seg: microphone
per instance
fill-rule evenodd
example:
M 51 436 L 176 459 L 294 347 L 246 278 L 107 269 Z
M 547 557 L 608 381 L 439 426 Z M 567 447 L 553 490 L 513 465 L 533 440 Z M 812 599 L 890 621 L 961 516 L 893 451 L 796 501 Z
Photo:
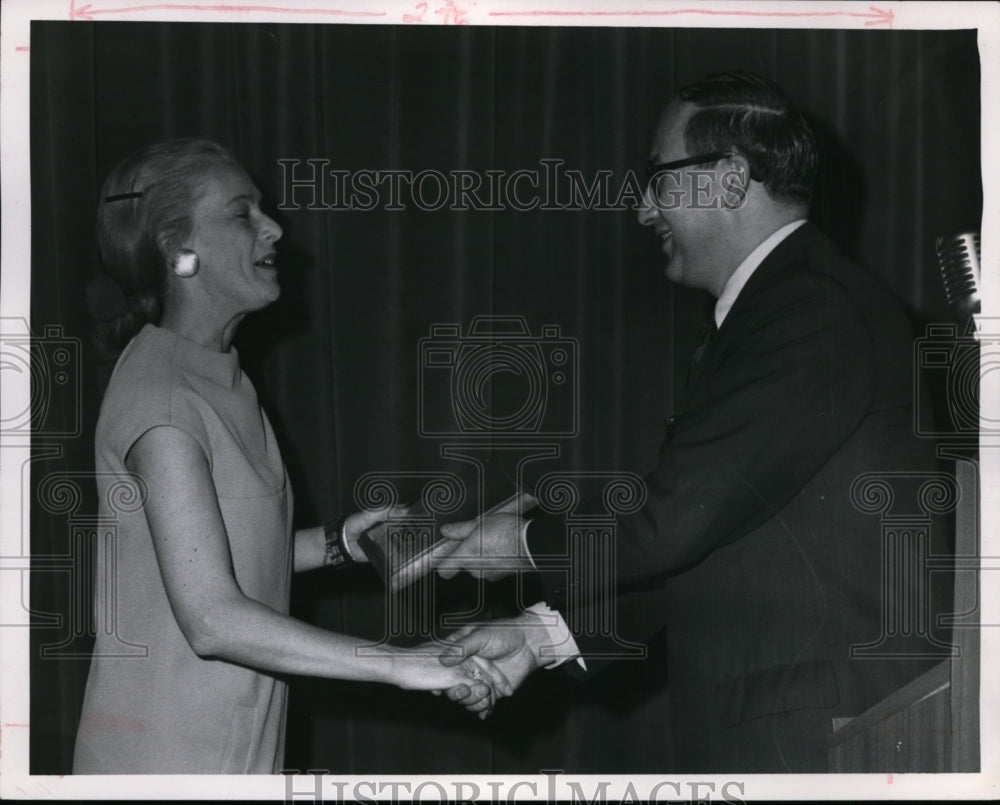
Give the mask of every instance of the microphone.
M 975 231 L 962 233 L 947 237 L 937 237 L 936 244 L 938 265 L 943 281 L 948 302 L 954 312 L 964 321 L 981 311 L 981 296 L 979 287 L 981 279 L 980 260 L 980 233 Z

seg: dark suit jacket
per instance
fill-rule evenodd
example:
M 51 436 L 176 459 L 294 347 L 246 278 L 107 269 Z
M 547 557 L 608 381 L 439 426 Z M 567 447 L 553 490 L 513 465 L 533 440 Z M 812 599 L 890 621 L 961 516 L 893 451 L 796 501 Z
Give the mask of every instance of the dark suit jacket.
M 645 478 L 649 498 L 639 513 L 617 519 L 617 589 L 612 599 L 618 637 L 636 642 L 666 627 L 674 752 L 679 772 L 751 772 L 824 771 L 832 717 L 856 715 L 916 676 L 928 664 L 912 659 L 851 659 L 850 646 L 877 642 L 883 632 L 882 594 L 894 595 L 883 581 L 882 527 L 878 516 L 860 511 L 851 498 L 851 484 L 860 473 L 876 471 L 937 471 L 932 445 L 913 437 L 913 334 L 909 320 L 891 291 L 845 258 L 808 223 L 780 243 L 753 274 L 694 371 L 655 470 Z M 606 663 L 616 647 L 605 635 L 587 633 L 593 612 L 566 603 L 604 595 L 595 608 L 608 607 L 607 592 L 585 590 L 587 575 L 543 574 L 548 603 L 563 612 L 592 671 Z M 533 521 L 526 534 L 532 557 L 567 553 L 567 530 L 563 519 L 548 515 Z

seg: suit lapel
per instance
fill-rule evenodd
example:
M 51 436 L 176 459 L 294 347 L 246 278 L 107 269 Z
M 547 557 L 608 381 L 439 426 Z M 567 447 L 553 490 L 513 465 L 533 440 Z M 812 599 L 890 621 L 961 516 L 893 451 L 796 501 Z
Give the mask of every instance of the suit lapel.
M 754 272 L 738 296 L 720 328 L 715 328 L 714 317 L 708 323 L 693 357 L 687 378 L 680 408 L 682 412 L 696 407 L 703 393 L 706 380 L 711 377 L 716 360 L 728 343 L 737 342 L 745 338 L 746 334 L 740 324 L 744 311 L 755 306 L 754 297 L 769 286 L 790 265 L 800 261 L 824 238 L 811 223 L 807 222 L 796 230 L 771 251 Z
M 740 316 L 744 308 L 754 306 L 754 298 L 760 290 L 769 286 L 789 265 L 801 260 L 818 244 L 822 241 L 823 236 L 811 223 L 806 222 L 780 243 L 768 254 L 753 274 L 737 297 L 721 328 L 721 334 L 727 334 L 726 325 Z

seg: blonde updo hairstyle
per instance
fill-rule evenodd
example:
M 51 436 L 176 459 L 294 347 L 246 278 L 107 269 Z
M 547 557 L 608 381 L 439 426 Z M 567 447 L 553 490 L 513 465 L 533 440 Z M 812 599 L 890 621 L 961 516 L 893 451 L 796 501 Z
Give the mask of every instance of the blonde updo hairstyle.
M 200 197 L 206 173 L 219 166 L 237 164 L 230 153 L 217 143 L 205 139 L 185 138 L 158 142 L 130 154 L 114 168 L 103 184 L 98 206 L 96 231 L 103 276 L 98 278 L 98 287 L 112 288 L 116 302 L 91 303 L 91 309 L 98 321 L 97 342 L 110 351 L 121 350 L 146 323 L 156 324 L 160 321 L 172 257 L 185 243 L 193 229 L 193 211 Z M 93 294 L 87 296 L 107 300 L 107 289 Z M 94 307 L 105 309 L 103 314 Z

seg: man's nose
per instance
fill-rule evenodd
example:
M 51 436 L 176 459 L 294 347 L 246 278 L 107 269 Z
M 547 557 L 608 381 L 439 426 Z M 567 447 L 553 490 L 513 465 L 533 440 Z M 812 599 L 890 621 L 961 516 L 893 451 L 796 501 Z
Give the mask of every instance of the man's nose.
M 637 212 L 637 217 L 640 224 L 646 226 L 650 226 L 656 221 L 658 214 L 658 210 L 651 196 L 651 191 L 648 186 L 643 190 L 642 203 Z

